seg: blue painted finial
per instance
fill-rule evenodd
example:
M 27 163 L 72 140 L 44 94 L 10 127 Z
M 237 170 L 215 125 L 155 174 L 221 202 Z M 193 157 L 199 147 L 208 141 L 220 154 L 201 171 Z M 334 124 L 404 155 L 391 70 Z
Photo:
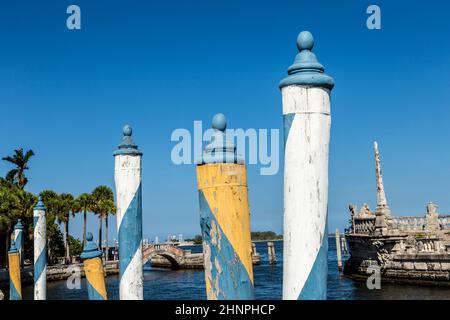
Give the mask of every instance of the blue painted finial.
M 326 88 L 330 90 L 334 88 L 334 81 L 332 77 L 324 73 L 324 66 L 318 62 L 316 55 L 312 51 L 314 44 L 314 36 L 308 31 L 301 31 L 297 38 L 297 47 L 300 52 L 297 55 L 293 64 L 288 69 L 288 76 L 281 81 L 279 85 L 280 89 L 287 86 L 294 85 L 302 85 Z
M 23 229 L 23 223 L 22 225 L 21 220 L 19 217 L 18 221 L 14 227 L 14 229 Z
M 227 139 L 226 130 L 227 123 L 225 115 L 221 113 L 219 113 L 213 116 L 212 123 L 212 128 L 215 129 L 210 142 L 205 148 L 203 152 L 201 164 L 224 163 L 236 163 L 243 164 L 245 160 L 241 156 L 236 154 L 236 148 L 233 142 Z
M 11 242 L 9 253 L 14 253 L 19 252 L 15 245 L 15 241 L 12 237 Z
M 133 141 L 131 137 L 132 135 L 132 127 L 128 124 L 123 127 L 123 136 L 122 141 L 119 145 L 117 150 L 114 152 L 114 156 L 119 155 L 142 155 L 142 153 L 138 148 L 138 147 Z
M 307 50 L 311 51 L 314 45 L 314 39 L 312 34 L 308 31 L 303 31 L 301 32 L 300 32 L 297 38 L 297 48 L 300 50 L 298 51 Z
M 80 259 L 84 260 L 89 259 L 90 259 L 102 256 L 102 251 L 99 250 L 97 245 L 95 244 L 93 240 L 93 236 L 91 232 L 88 232 L 86 236 L 86 243 L 83 251 L 80 256 Z
M 38 201 L 34 208 L 34 210 L 46 210 L 46 208 L 42 200 L 42 198 L 43 197 L 39 196 Z

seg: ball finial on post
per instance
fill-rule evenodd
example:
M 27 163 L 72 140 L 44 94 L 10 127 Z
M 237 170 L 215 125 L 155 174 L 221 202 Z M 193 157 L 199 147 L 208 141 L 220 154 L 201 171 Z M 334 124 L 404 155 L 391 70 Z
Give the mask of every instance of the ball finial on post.
M 123 135 L 125 136 L 129 136 L 129 138 L 132 134 L 132 128 L 131 126 L 127 124 L 127 126 L 126 124 L 123 128 Z
M 225 115 L 222 113 L 217 113 L 219 114 L 215 114 L 212 120 L 212 128 L 220 131 L 224 131 L 226 129 L 227 123 Z
M 305 50 L 312 50 L 312 49 L 314 45 L 314 38 L 312 34 L 308 31 L 304 31 L 300 32 L 297 38 L 297 46 L 300 51 Z

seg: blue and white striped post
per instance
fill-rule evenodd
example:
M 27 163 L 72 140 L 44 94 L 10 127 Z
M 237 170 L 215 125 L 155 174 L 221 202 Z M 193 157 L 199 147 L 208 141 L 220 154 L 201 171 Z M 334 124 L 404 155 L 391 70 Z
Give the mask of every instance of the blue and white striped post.
M 284 172 L 284 248 L 283 279 L 283 299 L 290 300 L 302 299 L 309 300 L 327 299 L 327 253 L 328 249 L 327 226 L 328 180 L 328 158 L 331 120 L 330 111 L 330 93 L 334 85 L 333 79 L 324 73 L 324 67 L 320 64 L 312 51 L 314 40 L 311 33 L 304 31 L 298 35 L 297 44 L 299 51 L 292 66 L 288 70 L 288 76 L 281 81 L 279 86 L 282 93 L 285 147 Z
M 20 258 L 20 263 L 22 269 L 23 267 L 24 262 L 23 249 L 23 226 L 21 222 L 21 219 L 18 219 L 18 221 L 14 228 L 14 236 L 16 247 L 19 252 Z
M 143 300 L 143 272 L 142 249 L 142 206 L 141 183 L 141 169 L 142 153 L 131 139 L 132 129 L 128 124 L 123 129 L 123 141 L 114 153 L 115 161 L 115 177 L 117 208 L 117 220 L 119 247 L 120 289 L 120 300 Z
M 46 300 L 46 277 L 47 255 L 47 243 L 46 220 L 46 209 L 42 200 L 40 196 L 38 202 L 33 211 L 34 229 L 34 300 Z

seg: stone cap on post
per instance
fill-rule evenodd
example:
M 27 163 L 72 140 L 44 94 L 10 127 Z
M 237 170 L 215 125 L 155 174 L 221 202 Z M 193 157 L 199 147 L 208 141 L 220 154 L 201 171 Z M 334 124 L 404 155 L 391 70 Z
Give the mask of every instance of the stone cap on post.
M 288 76 L 286 77 L 280 82 L 279 86 L 280 90 L 284 87 L 292 85 L 302 85 L 314 87 L 321 87 L 332 90 L 334 86 L 334 81 L 332 77 L 324 73 L 324 66 L 318 62 L 316 55 L 312 51 L 314 44 L 314 39 L 312 35 L 309 31 L 301 31 L 297 38 L 297 45 L 299 52 L 296 56 L 294 63 L 288 69 Z
M 17 223 L 14 227 L 14 230 L 19 229 L 23 230 L 22 229 L 24 228 L 22 222 L 21 224 L 21 219 L 19 218 Z
M 213 116 L 212 123 L 212 127 L 214 131 L 211 141 L 204 149 L 201 160 L 198 164 L 230 163 L 240 164 L 244 164 L 244 160 L 242 156 L 238 155 L 236 152 L 236 148 L 233 142 L 227 139 L 226 133 L 226 129 L 227 123 L 225 115 L 221 113 L 219 113 Z
M 129 125 L 125 125 L 123 128 L 123 136 L 122 141 L 119 145 L 117 150 L 115 151 L 113 155 L 115 156 L 120 155 L 133 155 L 142 156 L 143 153 L 138 149 L 138 147 L 133 141 L 131 137 L 132 135 L 132 127 Z
M 20 251 L 16 248 L 15 244 L 15 240 L 13 239 L 11 239 L 11 243 L 10 250 L 9 249 L 8 253 L 17 253 Z
M 46 208 L 42 200 L 42 198 L 40 195 L 37 203 L 35 207 L 34 206 L 34 210 L 44 210 L 45 212 Z
M 102 256 L 102 252 L 94 242 L 93 240 L 93 236 L 91 232 L 88 232 L 86 236 L 86 243 L 84 247 L 84 249 L 79 258 L 83 260 L 90 259 Z

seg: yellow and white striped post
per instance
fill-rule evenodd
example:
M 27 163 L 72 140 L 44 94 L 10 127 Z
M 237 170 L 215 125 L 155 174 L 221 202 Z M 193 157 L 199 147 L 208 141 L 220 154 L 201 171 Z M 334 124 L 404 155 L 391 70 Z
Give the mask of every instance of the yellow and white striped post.
M 250 235 L 250 219 L 248 201 L 246 174 L 246 169 L 243 159 L 237 156 L 234 144 L 225 138 L 226 120 L 224 114 L 216 114 L 213 119 L 214 134 L 211 143 L 205 147 L 201 163 L 197 165 L 197 172 L 199 195 L 201 229 L 202 229 L 206 288 L 208 300 L 253 299 L 253 286 L 252 246 Z
M 9 266 L 10 286 L 10 300 L 22 300 L 21 281 L 20 255 L 19 250 L 15 246 L 15 240 L 12 240 L 10 249 L 8 253 Z
M 93 241 L 93 235 L 89 232 L 86 237 L 86 243 L 83 251 L 80 257 L 83 261 L 87 283 L 88 289 L 89 300 L 107 300 L 107 293 L 106 289 L 104 272 L 102 258 L 101 260 L 102 253 L 97 246 Z

